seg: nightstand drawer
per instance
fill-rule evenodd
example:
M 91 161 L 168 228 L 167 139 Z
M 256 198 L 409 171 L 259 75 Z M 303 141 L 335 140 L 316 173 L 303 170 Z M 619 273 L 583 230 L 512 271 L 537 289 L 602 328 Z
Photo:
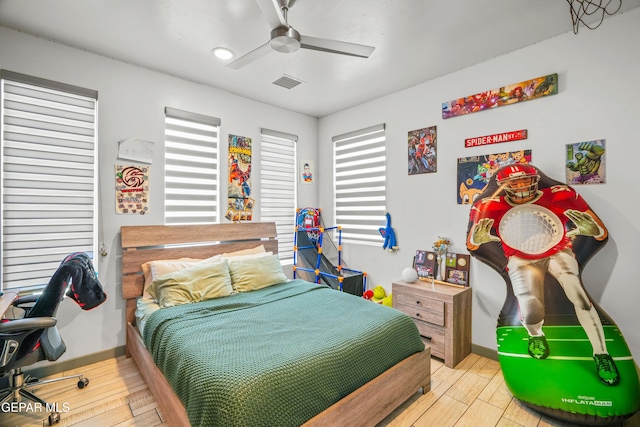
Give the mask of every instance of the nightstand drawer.
M 420 281 L 410 283 L 400 280 L 392 283 L 393 307 L 410 316 L 416 325 L 423 342 L 431 348 L 431 355 L 443 359 L 446 366 L 452 368 L 468 355 L 471 350 L 471 309 L 472 299 L 471 288 L 461 288 L 437 281 L 431 283 Z
M 445 326 L 445 304 L 444 302 L 417 295 L 408 294 L 401 291 L 396 291 L 394 297 L 396 300 L 396 308 L 415 319 L 422 320 L 434 324 L 434 325 Z
M 431 324 L 418 320 L 415 321 L 415 322 L 422 339 L 425 344 L 431 346 L 431 355 L 443 359 L 445 358 L 445 333 L 444 328 L 431 325 Z

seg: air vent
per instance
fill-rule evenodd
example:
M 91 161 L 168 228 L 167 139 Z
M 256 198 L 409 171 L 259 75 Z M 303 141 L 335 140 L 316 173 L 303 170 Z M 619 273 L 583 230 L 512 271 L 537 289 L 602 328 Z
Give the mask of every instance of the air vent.
M 287 89 L 291 89 L 297 86 L 302 83 L 303 83 L 303 81 L 287 75 L 285 74 L 280 78 L 273 82 L 273 84 L 283 87 Z

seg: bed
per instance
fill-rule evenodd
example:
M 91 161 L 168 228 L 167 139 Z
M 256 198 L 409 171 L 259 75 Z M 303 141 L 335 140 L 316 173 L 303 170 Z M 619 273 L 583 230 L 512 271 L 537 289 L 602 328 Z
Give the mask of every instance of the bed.
M 133 357 L 156 400 L 167 423 L 172 426 L 201 425 L 255 425 L 258 418 L 261 424 L 282 425 L 284 419 L 291 425 L 317 426 L 336 425 L 374 426 L 416 392 L 430 390 L 430 349 L 423 346 L 413 322 L 399 312 L 323 286 L 298 280 L 288 281 L 191 304 L 171 306 L 157 310 L 146 317 L 142 331 L 136 323 L 136 312 L 145 288 L 145 275 L 141 266 L 149 261 L 187 258 L 201 260 L 262 246 L 266 252 L 277 253 L 276 229 L 273 223 L 252 222 L 209 225 L 156 226 L 125 226 L 121 227 L 122 259 L 122 292 L 126 302 L 127 356 Z M 245 262 L 228 259 L 228 265 L 244 266 Z

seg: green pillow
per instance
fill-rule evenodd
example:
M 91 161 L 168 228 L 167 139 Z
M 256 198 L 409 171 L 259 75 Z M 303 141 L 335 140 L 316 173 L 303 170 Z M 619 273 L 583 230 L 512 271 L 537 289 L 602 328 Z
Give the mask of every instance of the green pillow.
M 257 258 L 238 260 L 231 258 L 227 260 L 229 267 L 232 285 L 235 290 L 239 292 L 246 292 L 263 288 L 276 284 L 285 282 L 288 280 L 282 269 L 279 258 L 275 255 L 271 255 Z
M 165 274 L 152 281 L 148 289 L 149 294 L 156 299 L 161 307 L 167 307 L 227 296 L 233 292 L 227 260 L 214 263 L 199 263 L 193 266 Z

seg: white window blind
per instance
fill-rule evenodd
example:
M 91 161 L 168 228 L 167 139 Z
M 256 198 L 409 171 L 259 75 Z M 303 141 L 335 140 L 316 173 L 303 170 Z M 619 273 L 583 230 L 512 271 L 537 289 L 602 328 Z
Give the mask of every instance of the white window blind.
M 297 136 L 262 128 L 261 135 L 260 164 L 260 215 L 261 221 L 270 222 L 275 222 L 278 236 L 278 252 L 282 264 L 293 264 L 294 229 L 296 204 L 296 146 Z
M 62 260 L 71 252 L 87 252 L 93 259 L 98 239 L 97 234 L 97 92 L 72 86 L 2 70 L 0 82 L 1 101 L 0 128 L 2 151 L 2 270 L 0 288 L 26 290 L 46 285 Z
M 165 115 L 165 224 L 203 224 L 219 222 L 219 128 L 221 121 L 217 118 L 166 107 Z
M 384 241 L 378 230 L 384 224 L 386 208 L 386 161 L 385 126 L 383 124 L 337 136 L 332 138 L 334 145 L 334 204 L 336 225 L 341 226 L 343 242 L 347 242 L 374 245 L 379 245 Z

